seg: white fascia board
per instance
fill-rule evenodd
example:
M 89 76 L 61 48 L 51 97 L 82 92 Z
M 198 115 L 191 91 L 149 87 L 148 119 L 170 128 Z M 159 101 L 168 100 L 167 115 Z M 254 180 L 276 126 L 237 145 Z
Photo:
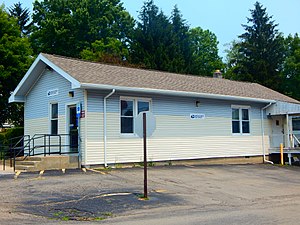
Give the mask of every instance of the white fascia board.
M 32 72 L 33 70 L 37 65 L 39 61 L 39 57 L 37 57 L 28 70 L 25 75 L 21 80 L 9 98 L 9 103 L 16 102 L 18 102 L 15 97 L 18 92 L 28 78 Z
M 53 63 L 48 59 L 41 54 L 39 54 L 38 58 L 54 70 L 59 74 L 69 81 L 70 83 L 71 81 L 72 87 L 72 88 L 76 88 L 80 87 L 80 82 L 78 81 L 74 78 L 59 67 Z
M 181 96 L 190 97 L 198 97 L 214 99 L 226 100 L 241 101 L 257 102 L 264 103 L 276 103 L 276 101 L 275 100 L 263 99 L 244 97 L 235 96 L 231 96 L 216 94 L 202 93 L 190 92 L 180 91 L 164 90 L 156 89 L 144 88 L 128 87 L 120 86 L 108 85 L 94 84 L 86 83 L 82 83 L 80 87 L 80 88 L 91 89 L 95 89 L 110 90 L 114 89 L 117 91 L 141 92 L 144 93 L 160 94 L 167 95 Z
M 24 103 L 25 101 L 25 96 L 16 96 L 12 94 L 9 98 L 8 102 L 11 103 L 15 102 L 22 103 L 20 102 Z
M 54 70 L 59 74 L 72 83 L 72 88 L 79 88 L 80 86 L 80 82 L 75 79 L 63 70 L 57 66 L 41 54 L 40 53 L 28 70 L 25 75 L 19 83 L 9 98 L 9 103 L 16 102 L 23 102 L 25 101 L 25 97 L 23 96 L 17 96 L 18 93 L 23 85 L 25 85 L 25 83 L 29 77 L 33 72 L 33 70 L 37 67 L 39 62 L 43 62 Z

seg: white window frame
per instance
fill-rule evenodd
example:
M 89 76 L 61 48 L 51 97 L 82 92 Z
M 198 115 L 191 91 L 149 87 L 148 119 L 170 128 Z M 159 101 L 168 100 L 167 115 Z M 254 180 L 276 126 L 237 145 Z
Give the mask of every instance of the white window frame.
M 137 135 L 134 131 L 135 131 L 135 126 L 134 119 L 137 117 L 138 113 L 138 102 L 140 101 L 149 102 L 149 110 L 151 113 L 152 109 L 152 100 L 151 98 L 139 97 L 135 97 L 121 96 L 119 102 L 119 132 L 122 137 L 137 137 Z M 121 112 L 121 102 L 122 100 L 129 101 L 133 101 L 133 129 L 133 133 L 121 133 L 121 117 L 122 119 Z
M 50 130 L 49 128 L 49 132 L 52 136 L 53 133 L 52 132 L 52 121 L 56 120 L 57 122 L 57 134 L 59 134 L 59 106 L 58 102 L 50 102 L 49 105 L 49 121 L 50 127 L 49 125 Z M 53 120 L 52 115 L 52 105 L 54 105 L 57 104 L 57 118 L 54 118 Z
M 251 118 L 250 114 L 251 115 L 250 111 L 251 107 L 246 105 L 231 105 L 231 129 L 232 135 L 246 135 L 247 136 L 251 135 Z M 232 115 L 232 110 L 234 109 L 238 109 L 239 111 L 239 124 L 240 132 L 238 133 L 233 133 L 232 124 L 233 121 L 237 121 L 238 120 L 233 120 Z M 247 120 L 243 120 L 242 117 L 242 111 L 243 109 L 247 109 L 248 110 L 248 114 L 249 120 L 246 121 L 249 122 L 249 133 L 243 133 L 242 126 L 242 122 Z

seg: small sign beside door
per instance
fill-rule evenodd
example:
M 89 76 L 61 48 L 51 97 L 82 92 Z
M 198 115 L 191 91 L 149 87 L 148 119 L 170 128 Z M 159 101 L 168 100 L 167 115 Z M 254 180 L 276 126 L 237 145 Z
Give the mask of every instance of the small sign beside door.
M 76 114 L 77 118 L 80 118 L 81 116 L 81 104 L 77 104 L 76 107 Z
M 85 110 L 82 110 L 81 113 L 80 118 L 85 118 Z

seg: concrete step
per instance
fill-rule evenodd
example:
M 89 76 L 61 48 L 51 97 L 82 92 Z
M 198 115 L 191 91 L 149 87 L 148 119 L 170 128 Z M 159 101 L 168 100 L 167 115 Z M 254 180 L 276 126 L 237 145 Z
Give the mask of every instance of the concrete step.
M 16 165 L 29 165 L 34 166 L 41 161 L 30 161 L 26 160 L 24 161 L 16 161 Z
M 42 160 L 43 157 L 37 156 L 29 156 L 25 158 L 25 160 L 24 159 L 24 157 L 20 157 L 16 158 L 16 162 L 19 161 L 43 161 Z
M 46 157 L 34 156 L 26 157 L 25 161 L 23 157 L 21 157 L 17 160 L 16 161 L 16 170 L 27 171 L 33 172 L 34 171 L 48 170 L 67 169 L 78 168 L 78 156 L 68 156 L 59 155 L 55 156 L 44 156 Z
M 32 171 L 36 171 L 35 168 L 35 166 L 27 165 L 16 165 L 15 170 L 20 171 L 24 171 L 22 172 L 28 171 L 26 172 Z
M 24 161 L 24 157 L 18 157 L 20 158 L 16 159 L 15 165 L 15 170 L 23 171 L 24 172 L 35 171 L 39 170 L 37 168 L 39 164 L 40 164 L 42 160 L 41 157 L 26 157 Z

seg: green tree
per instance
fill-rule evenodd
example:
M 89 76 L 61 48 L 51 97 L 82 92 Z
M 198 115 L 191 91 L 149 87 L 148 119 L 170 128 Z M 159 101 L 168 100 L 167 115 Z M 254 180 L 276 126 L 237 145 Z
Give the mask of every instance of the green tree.
M 127 44 L 130 39 L 130 35 L 134 25 L 134 20 L 124 8 L 120 0 L 45 0 L 43 1 L 35 1 L 34 5 L 33 20 L 34 24 L 33 33 L 31 36 L 31 41 L 34 47 L 35 52 L 45 52 L 53 54 L 57 54 L 75 57 L 79 57 L 82 50 L 91 47 L 91 44 L 98 40 L 104 40 L 107 38 L 115 38 L 121 41 L 122 43 Z
M 268 16 L 265 8 L 260 3 L 256 2 L 254 10 L 250 10 L 251 14 L 251 18 L 247 18 L 250 25 L 243 25 L 246 32 L 239 36 L 240 40 L 239 47 L 239 59 L 237 59 L 237 65 L 234 71 L 238 80 L 241 80 L 259 83 L 276 90 L 280 90 L 280 84 L 282 80 L 281 72 L 284 55 L 283 35 L 275 28 L 279 25 L 272 20 L 272 16 Z
M 124 64 L 129 55 L 129 52 L 126 46 L 119 40 L 115 38 L 105 38 L 107 39 L 98 40 L 93 43 L 92 44 L 91 48 L 84 49 L 81 53 L 81 58 L 86 60 L 116 64 Z
M 240 42 L 236 40 L 233 40 L 233 41 L 227 44 L 226 43 L 227 49 L 225 49 L 226 56 L 225 59 L 225 72 L 224 76 L 227 78 L 235 80 L 238 80 L 238 76 L 237 76 L 239 69 L 239 59 L 242 57 L 240 51 L 239 52 L 240 46 Z
M 155 69 L 159 70 L 168 71 L 170 66 L 170 59 L 169 52 L 171 47 L 172 41 L 172 26 L 168 19 L 161 10 L 160 12 L 158 8 L 154 3 L 153 0 L 149 0 L 144 3 L 139 15 L 139 21 L 136 28 L 135 27 L 131 48 L 131 59 L 133 64 L 137 64 L 144 67 L 151 69 Z
M 189 27 L 186 23 L 186 22 L 183 18 L 181 13 L 177 6 L 176 4 L 172 12 L 171 19 L 172 26 L 171 35 L 172 40 L 170 48 L 170 64 L 169 71 L 174 72 L 181 73 L 185 73 L 189 72 L 189 69 L 192 57 L 191 58 L 192 54 L 189 41 L 190 41 L 189 36 Z
M 30 16 L 29 9 L 27 8 L 22 8 L 22 4 L 19 2 L 17 3 L 16 3 L 12 6 L 9 9 L 9 14 L 14 17 L 17 18 L 18 24 L 20 27 L 21 31 L 23 35 L 29 35 L 31 31 L 32 22 L 30 22 Z
M 283 65 L 284 85 L 284 92 L 288 95 L 299 100 L 300 100 L 300 38 L 298 34 L 293 35 L 295 36 L 290 35 L 286 38 L 285 42 L 286 48 L 286 57 Z
M 217 38 L 215 34 L 208 30 L 204 30 L 199 27 L 190 29 L 189 33 L 190 43 L 192 55 L 192 61 L 189 68 L 190 68 L 189 73 L 196 75 L 204 75 L 202 76 L 212 75 L 216 69 L 223 69 L 224 65 L 221 58 L 218 55 L 218 43 Z
M 8 99 L 10 95 L 10 92 L 14 90 L 20 80 L 27 70 L 32 61 L 31 56 L 32 53 L 28 39 L 26 37 L 22 37 L 20 29 L 16 19 L 12 17 L 4 10 L 3 4 L 0 8 L 0 126 L 6 121 L 10 121 L 18 125 L 22 124 L 23 120 L 23 106 L 16 104 L 9 104 Z
M 133 39 L 131 57 L 133 63 L 143 65 L 147 68 L 179 73 L 187 73 L 197 75 L 211 75 L 214 70 L 219 69 L 223 69 L 223 64 L 221 59 L 218 55 L 218 42 L 216 36 L 211 32 L 207 30 L 203 30 L 199 27 L 190 29 L 183 18 L 177 6 L 175 6 L 169 19 L 162 13 L 154 3 L 153 0 L 148 0 L 144 5 L 139 15 L 139 21 L 135 30 Z

